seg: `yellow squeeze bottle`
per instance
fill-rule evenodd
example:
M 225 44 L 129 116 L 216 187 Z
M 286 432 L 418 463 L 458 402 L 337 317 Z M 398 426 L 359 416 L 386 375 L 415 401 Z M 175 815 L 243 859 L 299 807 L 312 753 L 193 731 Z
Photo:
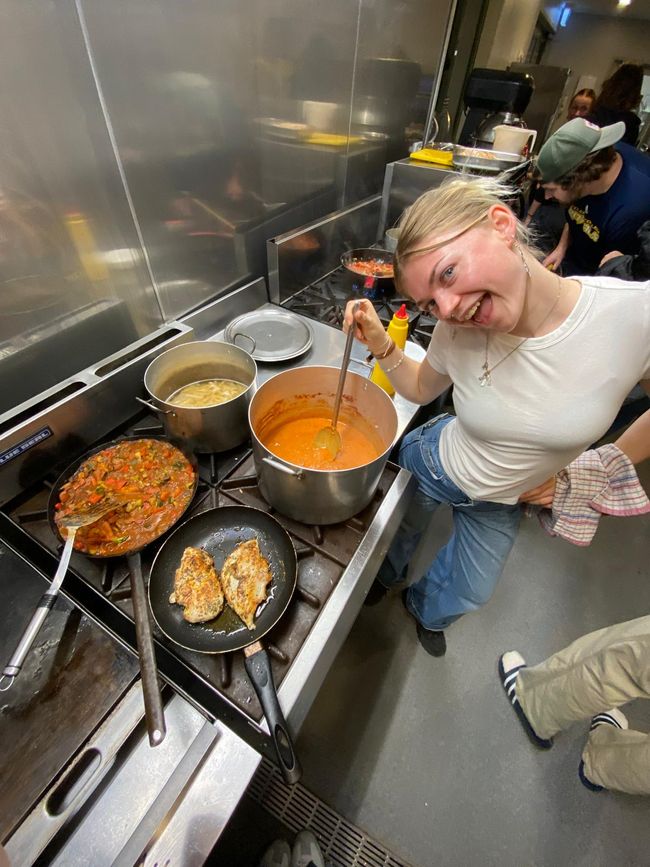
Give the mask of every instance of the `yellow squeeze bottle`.
M 396 346 L 403 350 L 405 346 L 408 334 L 408 315 L 405 304 L 402 304 L 400 308 L 393 316 L 388 326 L 387 331 L 388 336 L 395 342 Z M 379 362 L 375 361 L 374 367 L 370 376 L 370 380 L 378 385 L 387 392 L 390 396 L 394 395 L 395 391 L 388 378 L 380 366 Z

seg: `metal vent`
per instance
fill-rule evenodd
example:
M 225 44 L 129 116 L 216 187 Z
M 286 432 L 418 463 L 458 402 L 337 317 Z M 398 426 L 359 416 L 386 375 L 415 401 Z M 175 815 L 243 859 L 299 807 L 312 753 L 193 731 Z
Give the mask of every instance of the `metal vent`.
M 413 867 L 409 863 L 391 853 L 379 842 L 371 838 L 299 784 L 290 787 L 285 784 L 275 766 L 267 760 L 263 759 L 247 791 L 250 797 L 284 825 L 289 830 L 295 833 L 308 827 L 318 838 L 328 867 Z

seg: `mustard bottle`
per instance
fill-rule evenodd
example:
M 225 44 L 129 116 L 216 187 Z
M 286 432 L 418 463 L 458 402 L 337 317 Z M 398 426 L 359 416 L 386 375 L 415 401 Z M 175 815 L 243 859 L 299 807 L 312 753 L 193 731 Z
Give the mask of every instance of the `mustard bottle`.
M 387 331 L 388 336 L 395 342 L 396 346 L 403 350 L 405 346 L 408 334 L 408 321 L 409 319 L 405 304 L 402 304 L 400 308 L 393 316 L 388 326 Z M 370 380 L 378 385 L 387 392 L 390 396 L 394 395 L 395 391 L 388 378 L 380 366 L 379 362 L 375 360 L 375 364 L 370 376 Z

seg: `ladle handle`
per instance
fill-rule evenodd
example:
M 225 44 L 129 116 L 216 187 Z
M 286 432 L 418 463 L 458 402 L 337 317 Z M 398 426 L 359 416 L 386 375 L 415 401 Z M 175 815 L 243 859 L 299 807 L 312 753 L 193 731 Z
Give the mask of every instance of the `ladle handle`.
M 354 322 L 347 334 L 340 374 L 334 403 L 334 407 L 332 419 L 332 428 L 336 429 L 340 407 L 341 399 L 351 352 L 354 335 Z M 358 300 L 353 307 L 353 317 L 360 308 L 360 303 Z

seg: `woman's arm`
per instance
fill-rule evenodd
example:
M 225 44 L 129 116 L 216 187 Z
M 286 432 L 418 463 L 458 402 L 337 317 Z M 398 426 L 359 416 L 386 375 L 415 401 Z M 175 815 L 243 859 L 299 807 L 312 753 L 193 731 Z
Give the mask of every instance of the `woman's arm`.
M 401 349 L 397 348 L 386 358 L 378 362 L 397 392 L 411 402 L 422 405 L 429 403 L 437 397 L 452 384 L 451 378 L 436 371 L 425 358 L 422 362 L 417 362 L 404 356 L 400 362 L 403 354 Z M 398 367 L 391 371 L 391 367 L 399 363 Z
M 418 362 L 405 356 L 400 348 L 396 347 L 386 356 L 378 362 L 388 377 L 396 391 L 408 400 L 421 405 L 428 403 L 437 397 L 451 385 L 451 378 L 434 370 L 427 360 Z M 365 299 L 360 302 L 359 310 L 353 318 L 353 300 L 347 303 L 343 327 L 344 331 L 348 331 L 354 319 L 356 338 L 366 345 L 373 355 L 381 355 L 390 345 L 386 332 L 371 302 Z

